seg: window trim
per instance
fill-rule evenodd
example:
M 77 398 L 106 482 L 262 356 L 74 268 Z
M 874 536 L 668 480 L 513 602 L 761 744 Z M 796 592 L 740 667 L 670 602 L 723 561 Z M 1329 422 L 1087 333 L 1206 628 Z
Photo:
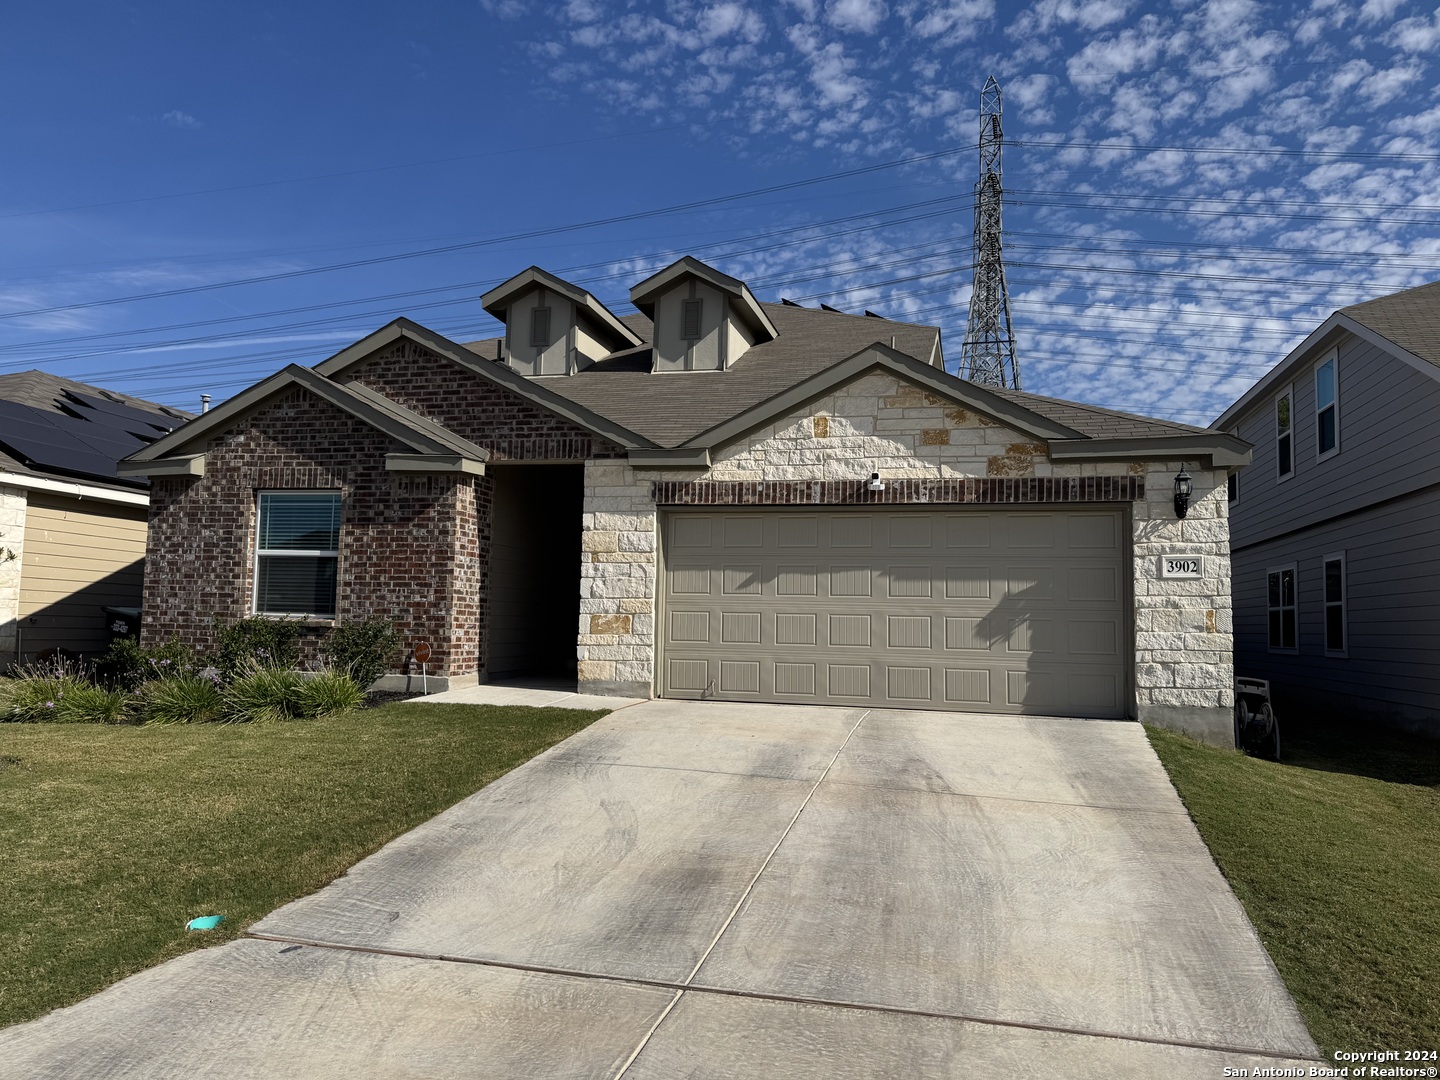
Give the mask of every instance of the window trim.
M 1267 567 L 1265 584 L 1267 604 L 1266 610 L 1267 648 L 1270 653 L 1299 654 L 1299 623 L 1298 608 L 1299 589 L 1297 565 L 1294 561 L 1290 563 Z M 1286 573 L 1290 573 L 1292 580 L 1292 603 L 1288 608 L 1292 615 L 1293 622 L 1294 646 L 1288 646 L 1271 644 L 1270 629 L 1269 625 L 1271 613 L 1278 610 L 1281 614 L 1281 630 L 1279 638 L 1283 643 L 1284 613 L 1287 609 L 1283 602 L 1283 577 L 1281 589 L 1281 603 L 1275 607 L 1271 606 L 1269 600 L 1269 580 L 1272 575 Z
M 1348 657 L 1348 647 L 1350 639 L 1348 627 L 1348 572 L 1346 552 L 1342 550 L 1324 555 L 1322 561 L 1322 577 L 1321 582 L 1324 619 L 1322 626 L 1323 634 L 1324 652 L 1326 656 L 1339 658 Z M 1340 608 L 1341 618 L 1342 647 L 1338 649 L 1331 649 L 1329 635 L 1329 614 L 1332 607 Z M 1328 570 L 1331 563 L 1338 563 L 1340 568 L 1340 598 L 1335 601 L 1330 600 L 1328 593 Z
M 536 305 L 531 311 L 529 343 L 532 348 L 545 348 L 553 343 L 551 334 L 552 324 L 551 316 L 552 310 L 548 305 Z
M 1294 388 L 1292 383 L 1283 388 L 1276 396 L 1273 411 L 1275 426 L 1275 438 L 1277 469 L 1277 482 L 1287 480 L 1293 477 L 1296 471 L 1295 438 L 1295 409 Z M 1281 399 L 1289 399 L 1289 425 L 1287 432 L 1281 433 L 1279 413 Z M 1288 439 L 1289 467 L 1288 471 L 1281 471 L 1282 457 L 1280 449 L 1282 441 Z
M 680 337 L 682 341 L 700 341 L 703 337 L 703 317 L 704 303 L 701 297 L 682 298 L 681 305 L 681 318 Z M 688 313 L 694 311 L 694 334 L 687 334 Z
M 255 493 L 255 521 L 251 567 L 252 571 L 252 589 L 250 613 L 263 618 L 332 620 L 338 616 L 339 555 L 338 538 L 339 528 L 343 521 L 343 493 L 338 489 L 258 489 Z M 315 612 L 302 613 L 261 611 L 259 601 L 260 566 L 262 557 L 278 557 L 334 558 L 336 566 L 336 592 L 331 613 Z M 337 528 L 337 548 L 332 551 L 304 549 L 281 549 L 273 551 L 262 549 L 264 496 L 275 495 L 313 496 L 318 495 L 332 496 L 336 501 L 341 516 Z
M 1338 347 L 1316 364 L 1313 374 L 1315 397 L 1316 438 L 1315 447 L 1317 461 L 1327 460 L 1340 452 L 1340 428 L 1338 384 L 1339 380 L 1338 361 Z M 1332 410 L 1334 415 L 1334 447 L 1322 452 L 1320 448 L 1320 440 L 1322 428 L 1320 417 L 1326 408 Z M 1329 405 L 1321 407 L 1319 397 L 1319 378 L 1321 369 L 1328 364 L 1332 366 L 1332 400 Z

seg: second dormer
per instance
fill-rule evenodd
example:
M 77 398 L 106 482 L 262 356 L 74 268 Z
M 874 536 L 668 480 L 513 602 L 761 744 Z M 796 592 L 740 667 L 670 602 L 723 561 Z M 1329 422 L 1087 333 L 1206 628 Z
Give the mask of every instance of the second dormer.
M 610 354 L 644 344 L 643 339 L 586 291 L 539 268 L 533 266 L 484 294 L 480 301 L 487 312 L 505 324 L 503 359 L 517 373 L 528 376 L 569 375 Z
M 779 335 L 772 321 L 744 283 L 722 273 L 687 255 L 631 289 L 630 301 L 653 322 L 654 372 L 721 371 L 730 367 L 752 346 L 773 340 Z

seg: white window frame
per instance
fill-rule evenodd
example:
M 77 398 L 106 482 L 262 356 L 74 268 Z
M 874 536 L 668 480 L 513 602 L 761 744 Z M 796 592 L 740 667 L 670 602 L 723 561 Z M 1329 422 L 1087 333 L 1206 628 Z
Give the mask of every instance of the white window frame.
M 1283 389 L 1275 398 L 1273 413 L 1274 420 L 1277 469 L 1277 481 L 1284 481 L 1293 477 L 1296 471 L 1295 436 L 1296 423 L 1294 393 L 1292 384 Z M 1284 434 L 1280 430 L 1280 400 L 1289 400 L 1289 428 Z M 1280 471 L 1283 460 L 1281 452 L 1281 444 L 1284 439 L 1289 439 L 1289 471 Z
M 265 496 L 331 496 L 339 501 L 343 521 L 343 494 L 335 489 L 265 489 L 256 492 L 255 515 L 254 552 L 252 564 L 252 583 L 251 612 L 256 615 L 273 618 L 297 618 L 332 619 L 338 617 L 339 549 L 332 550 L 262 549 L 264 501 Z M 336 596 L 333 605 L 335 611 L 328 613 L 269 612 L 261 610 L 259 599 L 260 566 L 263 557 L 294 557 L 333 558 L 336 563 Z
M 1340 421 L 1338 399 L 1339 374 L 1338 369 L 1338 347 L 1316 365 L 1313 375 L 1315 396 L 1316 442 L 1316 461 L 1325 460 L 1339 453 L 1340 446 Z M 1321 424 L 1321 416 L 1325 409 L 1333 410 L 1335 443 L 1331 449 L 1324 451 L 1320 450 Z M 1332 400 L 1329 405 L 1322 407 L 1320 403 L 1320 371 L 1328 363 L 1332 368 Z
M 1328 553 L 1322 559 L 1322 578 L 1321 582 L 1324 619 L 1322 625 L 1324 649 L 1325 655 L 1333 657 L 1347 657 L 1350 638 L 1348 627 L 1348 571 L 1345 551 Z M 1342 647 L 1337 650 L 1330 647 L 1329 622 L 1331 608 L 1338 608 L 1340 612 Z M 1340 567 L 1340 596 L 1338 600 L 1332 600 L 1328 593 L 1328 576 L 1329 568 L 1332 563 L 1338 563 Z
M 1266 612 L 1267 642 L 1268 651 L 1274 653 L 1295 654 L 1299 652 L 1299 635 L 1298 602 L 1299 588 L 1297 568 L 1295 562 L 1266 568 L 1266 584 L 1265 585 L 1267 604 Z M 1291 646 L 1271 644 L 1270 627 L 1271 612 L 1280 611 L 1280 629 L 1279 640 L 1283 643 L 1284 613 L 1287 609 L 1292 613 L 1293 638 L 1295 643 Z M 1292 584 L 1292 604 L 1287 607 L 1284 603 L 1283 578 L 1281 584 L 1280 604 L 1276 607 L 1270 604 L 1269 582 L 1272 575 L 1287 573 L 1291 574 Z

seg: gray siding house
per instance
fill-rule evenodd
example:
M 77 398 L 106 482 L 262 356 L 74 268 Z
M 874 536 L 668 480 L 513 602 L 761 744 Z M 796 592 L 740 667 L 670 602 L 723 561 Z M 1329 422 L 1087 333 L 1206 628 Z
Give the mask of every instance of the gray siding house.
M 1440 410 L 1440 282 L 1338 310 L 1211 426 L 1254 444 L 1253 462 L 1233 475 L 1229 492 L 1236 674 L 1270 679 L 1281 717 L 1314 710 L 1440 734 L 1440 550 L 1435 546 L 1440 517 L 1440 458 L 1433 453 Z

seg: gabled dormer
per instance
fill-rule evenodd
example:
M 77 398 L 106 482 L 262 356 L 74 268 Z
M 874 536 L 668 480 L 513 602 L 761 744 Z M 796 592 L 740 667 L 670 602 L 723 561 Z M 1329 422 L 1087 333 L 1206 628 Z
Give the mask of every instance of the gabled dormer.
M 687 255 L 631 289 L 631 302 L 653 322 L 654 372 L 717 371 L 728 369 L 753 345 L 774 340 L 779 334 L 771 320 L 745 284 Z
M 569 375 L 615 351 L 643 345 L 643 340 L 587 291 L 533 266 L 481 296 L 483 309 L 505 324 L 503 359 L 515 371 L 526 376 Z

